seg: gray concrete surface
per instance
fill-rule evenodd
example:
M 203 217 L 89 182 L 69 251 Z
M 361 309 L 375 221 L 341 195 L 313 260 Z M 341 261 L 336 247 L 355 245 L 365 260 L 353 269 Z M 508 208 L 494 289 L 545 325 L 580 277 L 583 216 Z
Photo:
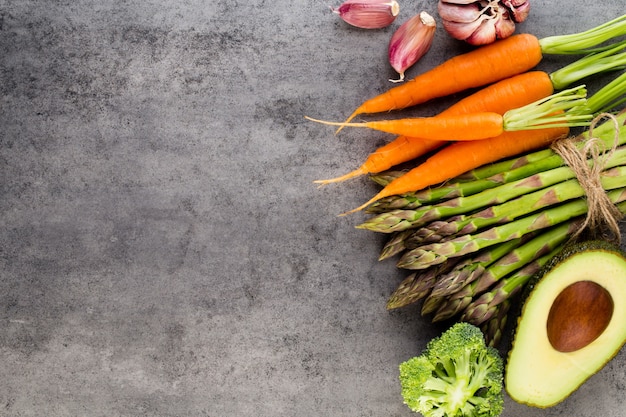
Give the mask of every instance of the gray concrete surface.
M 348 27 L 329 12 L 324 1 L 73 0 L 0 0 L 0 276 L 0 416 L 207 416 L 214 417 L 249 416 L 413 416 L 400 400 L 397 365 L 420 351 L 438 330 L 412 308 L 390 313 L 384 309 L 386 298 L 404 276 L 390 263 L 375 260 L 384 238 L 353 228 L 361 218 L 335 216 L 365 201 L 376 188 L 365 179 L 317 190 L 311 180 L 336 175 L 357 166 L 369 151 L 387 139 L 379 134 L 351 131 L 334 138 L 332 129 L 305 121 L 303 115 L 337 120 L 346 116 L 361 100 L 389 87 L 387 79 L 394 76 L 386 61 L 386 43 L 399 22 L 423 9 L 436 14 L 436 2 L 404 2 L 399 21 L 388 29 L 369 32 Z M 507 401 L 503 417 L 623 417 L 626 373 L 624 352 L 562 404 L 545 411 Z M 544 36 L 588 28 L 622 13 L 623 0 L 594 1 L 534 1 L 530 19 L 518 29 Z M 409 76 L 465 48 L 439 31 L 429 56 L 410 72 Z M 430 114 L 448 103 L 443 99 L 418 110 Z M 557 68 L 559 59 L 546 59 L 541 69 Z

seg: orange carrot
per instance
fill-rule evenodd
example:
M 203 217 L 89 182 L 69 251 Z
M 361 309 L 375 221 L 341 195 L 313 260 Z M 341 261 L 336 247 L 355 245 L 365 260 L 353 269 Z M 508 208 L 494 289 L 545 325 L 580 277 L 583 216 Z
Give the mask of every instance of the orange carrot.
M 503 116 L 494 112 L 480 112 L 474 113 L 457 115 L 398 119 L 380 120 L 357 123 L 346 123 L 330 122 L 307 117 L 307 119 L 320 123 L 337 126 L 346 126 L 367 128 L 393 134 L 410 136 L 433 140 L 452 140 L 456 141 L 484 139 L 500 135 L 505 130 Z
M 544 54 L 559 55 L 570 54 L 591 55 L 585 66 L 589 70 L 579 67 L 589 75 L 602 71 L 603 61 L 623 47 L 618 42 L 617 50 L 610 46 L 601 47 L 602 43 L 614 38 L 623 36 L 626 23 L 626 14 L 585 31 L 564 35 L 551 36 L 540 39 L 530 34 L 518 34 L 475 49 L 469 52 L 454 57 L 406 82 L 366 101 L 357 108 L 347 120 L 351 120 L 358 114 L 383 112 L 404 108 L 422 103 L 435 98 L 442 97 L 468 89 L 483 86 L 532 69 L 542 60 Z M 557 90 L 562 87 L 555 85 Z
M 488 111 L 503 114 L 509 110 L 529 104 L 552 94 L 554 90 L 550 75 L 541 71 L 530 71 L 500 81 L 490 85 L 460 100 L 441 112 L 438 116 L 456 115 Z M 415 159 L 443 146 L 450 142 L 441 140 L 430 140 L 417 137 L 400 136 L 372 152 L 360 167 L 342 176 L 331 179 L 313 181 L 319 184 L 328 184 L 342 181 L 362 175 L 382 172 L 402 163 Z
M 394 110 L 401 109 L 472 88 L 480 87 L 530 70 L 540 62 L 543 56 L 541 46 L 538 38 L 529 34 L 518 34 L 454 57 L 428 71 L 423 73 L 408 81 L 366 101 L 355 110 L 346 121 L 350 121 L 359 114 L 384 112 Z
M 416 191 L 438 184 L 463 173 L 487 163 L 540 148 L 569 133 L 569 127 L 558 127 L 528 131 L 503 132 L 500 136 L 482 140 L 457 142 L 443 148 L 418 166 L 390 183 L 371 199 L 361 206 L 346 213 L 351 213 L 362 210 L 371 204 L 385 197 Z
M 324 124 L 336 126 L 347 126 L 368 128 L 395 134 L 421 137 L 425 139 L 457 141 L 485 139 L 498 136 L 505 131 L 537 129 L 542 128 L 564 126 L 588 126 L 593 116 L 586 106 L 586 89 L 583 85 L 569 89 L 564 90 L 524 106 L 508 111 L 503 115 L 493 112 L 484 112 L 442 116 L 371 121 L 359 123 L 345 123 L 324 121 L 307 117 L 307 119 Z
M 325 180 L 315 180 L 314 183 L 324 185 L 343 181 L 363 175 L 371 173 L 378 173 L 389 169 L 398 164 L 415 159 L 443 146 L 448 141 L 440 141 L 404 136 L 399 136 L 394 140 L 380 147 L 370 154 L 362 165 L 358 168 L 339 177 Z
M 460 100 L 439 114 L 439 116 L 443 116 L 481 112 L 492 112 L 503 114 L 507 111 L 524 106 L 536 101 L 547 97 L 554 93 L 554 88 L 549 74 L 542 71 L 531 71 L 506 78 L 481 89 L 474 93 Z

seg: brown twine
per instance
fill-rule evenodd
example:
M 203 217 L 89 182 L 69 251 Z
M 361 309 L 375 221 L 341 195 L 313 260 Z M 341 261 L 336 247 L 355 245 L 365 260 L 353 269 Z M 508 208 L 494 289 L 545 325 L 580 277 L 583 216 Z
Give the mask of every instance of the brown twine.
M 619 222 L 624 216 L 608 196 L 601 183 L 601 174 L 607 162 L 615 151 L 619 142 L 619 123 L 612 114 L 604 113 L 599 115 L 593 120 L 589 129 L 589 134 L 582 147 L 578 145 L 584 138 L 580 137 L 566 138 L 555 141 L 552 145 L 552 149 L 562 157 L 566 163 L 574 172 L 585 193 L 588 206 L 587 214 L 580 228 L 573 234 L 572 239 L 576 238 L 584 231 L 596 236 L 607 230 L 613 235 L 613 239 L 619 244 L 621 240 Z M 613 122 L 615 129 L 615 138 L 612 147 L 607 151 L 606 146 L 601 139 L 593 136 L 593 129 L 605 116 Z

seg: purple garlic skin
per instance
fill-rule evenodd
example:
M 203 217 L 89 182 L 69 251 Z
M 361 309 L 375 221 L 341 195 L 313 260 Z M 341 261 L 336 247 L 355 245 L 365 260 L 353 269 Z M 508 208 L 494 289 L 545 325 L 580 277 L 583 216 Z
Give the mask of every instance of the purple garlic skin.
M 497 40 L 507 38 L 515 32 L 516 24 L 522 22 L 528 17 L 530 9 L 530 0 L 438 0 L 438 10 L 444 28 L 453 38 L 465 41 L 472 45 L 482 45 L 492 43 Z
M 399 3 L 395 0 L 347 0 L 339 6 L 330 10 L 339 15 L 341 19 L 350 25 L 364 29 L 379 29 L 384 28 L 392 24 L 399 13 L 400 9 Z
M 388 50 L 388 56 L 390 64 L 399 75 L 399 79 L 389 81 L 396 82 L 400 82 L 404 80 L 406 70 L 413 65 L 427 53 L 431 46 L 434 38 L 436 27 L 436 22 L 434 18 L 423 10 L 422 12 L 412 17 L 404 23 L 395 31 L 390 40 Z

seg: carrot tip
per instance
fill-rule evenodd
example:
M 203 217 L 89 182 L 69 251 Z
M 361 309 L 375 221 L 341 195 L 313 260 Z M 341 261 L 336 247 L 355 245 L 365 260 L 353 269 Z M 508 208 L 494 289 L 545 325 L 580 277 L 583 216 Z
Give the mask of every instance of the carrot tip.
M 366 208 L 371 204 L 375 202 L 386 195 L 381 192 L 360 206 L 351 210 L 345 212 L 339 215 L 340 217 L 352 214 L 362 210 Z
M 340 126 L 335 132 L 335 134 L 337 134 L 350 122 L 358 115 L 361 114 L 360 107 L 359 107 L 348 117 L 344 123 L 345 124 L 340 125 Z
M 321 187 L 328 184 L 342 182 L 359 176 L 363 175 L 368 172 L 361 167 L 346 174 L 335 178 L 323 180 L 317 180 L 313 181 L 315 184 L 320 184 L 320 188 Z

